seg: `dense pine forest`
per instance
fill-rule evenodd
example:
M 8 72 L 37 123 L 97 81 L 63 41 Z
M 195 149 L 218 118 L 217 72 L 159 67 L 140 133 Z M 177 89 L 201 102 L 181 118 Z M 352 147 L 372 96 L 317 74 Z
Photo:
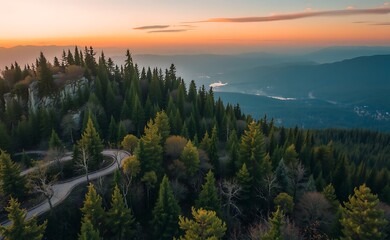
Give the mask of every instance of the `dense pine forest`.
M 192 80 L 188 85 L 177 75 L 173 63 L 168 69 L 140 68 L 133 60 L 129 50 L 123 65 L 119 66 L 102 53 L 98 56 L 92 47 L 81 50 L 76 47 L 49 61 L 42 52 L 34 64 L 22 66 L 15 62 L 3 70 L 0 82 L 0 223 L 10 219 L 12 224 L 0 226 L 0 235 L 7 239 L 240 239 L 386 239 L 390 233 L 390 134 L 370 131 L 333 129 L 323 130 L 309 130 L 276 126 L 271 118 L 254 119 L 242 112 L 239 105 L 226 105 L 219 99 L 214 99 L 213 89 L 198 85 Z M 116 163 L 109 157 L 102 155 L 103 149 L 120 149 L 129 153 L 115 173 L 79 186 L 59 205 L 50 207 L 50 212 L 25 221 L 26 211 L 43 201 L 51 201 L 53 184 L 96 171 Z M 72 156 L 70 161 L 60 161 L 64 156 Z M 24 170 L 35 167 L 33 171 L 21 175 Z

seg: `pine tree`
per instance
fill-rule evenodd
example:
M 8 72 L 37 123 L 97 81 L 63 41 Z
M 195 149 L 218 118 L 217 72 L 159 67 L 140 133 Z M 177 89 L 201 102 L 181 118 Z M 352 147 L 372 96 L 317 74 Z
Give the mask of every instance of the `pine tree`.
M 198 198 L 195 203 L 197 208 L 202 208 L 206 210 L 210 210 L 215 211 L 218 215 L 221 211 L 221 201 L 218 195 L 213 172 L 210 170 L 207 174 L 205 178 L 205 182 L 202 186 L 202 190 L 199 194 Z
M 20 203 L 12 197 L 6 210 L 8 213 L 8 218 L 12 225 L 6 226 L 0 226 L 0 236 L 4 237 L 5 240 L 41 240 L 45 231 L 47 224 L 46 220 L 42 225 L 38 225 L 35 217 L 34 217 L 26 221 L 27 210 L 24 209 L 20 209 Z
M 27 187 L 26 186 L 27 182 L 25 176 L 20 175 L 21 171 L 18 165 L 12 161 L 9 154 L 1 150 L 0 157 L 0 187 L 3 194 L 7 197 L 11 197 L 19 199 L 23 199 L 26 195 L 27 191 Z
M 45 57 L 41 51 L 40 56 L 40 57 L 38 61 L 38 77 L 39 89 L 39 94 L 41 97 L 49 95 L 53 93 L 55 87 L 53 78 L 52 73 L 48 65 L 48 63 Z
M 140 140 L 140 144 L 142 144 L 142 149 L 140 145 L 136 151 L 137 157 L 141 163 L 141 168 L 143 173 L 151 171 L 155 171 L 157 175 L 161 176 L 162 170 L 162 155 L 163 149 L 161 145 L 160 146 L 161 141 L 161 137 L 159 133 L 156 125 L 150 120 L 145 128 L 145 132 L 144 136 L 142 136 Z
M 180 207 L 177 201 L 174 196 L 167 176 L 164 176 L 160 185 L 159 194 L 157 201 L 153 210 L 153 219 L 151 223 L 154 229 L 153 234 L 155 239 L 172 239 L 178 232 L 178 220 L 180 212 Z
M 296 152 L 294 144 L 291 144 L 286 150 L 283 157 L 285 164 L 288 166 L 292 164 L 296 164 L 298 160 L 298 153 Z
M 216 126 L 214 126 L 212 130 L 211 140 L 209 148 L 207 151 L 211 162 L 214 167 L 216 173 L 219 175 L 220 168 L 218 152 L 218 134 Z
M 107 213 L 107 220 L 109 228 L 111 233 L 110 236 L 113 239 L 121 240 L 124 239 L 131 239 L 134 233 L 134 218 L 130 209 L 126 207 L 122 194 L 121 194 L 118 186 L 115 186 L 114 191 L 112 195 L 111 206 L 110 210 Z
M 384 218 L 383 211 L 377 208 L 379 201 L 377 195 L 372 194 L 370 189 L 364 184 L 357 188 L 354 189 L 354 195 L 349 196 L 349 201 L 344 203 L 345 206 L 342 211 L 342 217 L 340 221 L 343 228 L 342 230 L 344 237 L 343 239 L 360 240 L 366 239 L 375 240 L 383 239 L 386 237 L 382 229 L 386 226 L 387 222 Z
M 90 157 L 89 166 L 90 169 L 97 169 L 103 160 L 103 154 L 102 156 L 103 146 L 102 141 L 99 136 L 98 132 L 96 130 L 92 121 L 91 117 L 89 117 L 88 120 L 86 128 L 81 138 L 78 143 L 79 148 L 85 148 L 89 157 Z
M 93 185 L 89 184 L 87 193 L 85 196 L 84 204 L 82 208 L 81 207 L 81 211 L 83 214 L 83 219 L 88 219 L 91 223 L 94 229 L 101 229 L 104 224 L 105 216 L 105 212 L 103 208 L 102 207 L 102 200 L 101 196 L 98 195 Z
M 247 168 L 245 163 L 244 163 L 241 168 L 236 174 L 236 179 L 238 184 L 240 185 L 242 190 L 241 189 L 240 201 L 243 206 L 247 206 L 252 194 L 252 189 L 253 179 L 250 174 Z
M 223 238 L 227 229 L 226 224 L 222 220 L 218 218 L 215 211 L 211 211 L 205 210 L 201 208 L 197 210 L 192 207 L 192 215 L 194 219 L 188 219 L 182 216 L 179 217 L 179 223 L 181 230 L 185 231 L 184 236 L 180 236 L 180 240 L 217 240 Z
M 269 220 L 269 222 L 271 226 L 268 232 L 264 235 L 262 239 L 267 240 L 283 240 L 282 228 L 284 224 L 284 217 L 283 213 L 280 209 L 279 206 L 276 211 L 272 213 L 272 217 Z
M 191 141 L 188 141 L 182 152 L 180 156 L 180 160 L 184 163 L 188 176 L 189 180 L 190 179 L 195 176 L 197 172 L 198 172 L 200 167 L 200 163 L 199 156 L 197 148 L 193 145 Z
M 95 229 L 91 222 L 88 218 L 84 218 L 82 222 L 81 229 L 81 231 L 79 235 L 78 240 L 99 240 L 102 238 L 100 238 L 98 229 Z
M 292 212 L 294 208 L 294 202 L 292 196 L 284 192 L 280 192 L 274 199 L 274 204 L 284 212 L 288 214 L 288 213 L 292 213 Z
M 266 156 L 264 138 L 263 134 L 261 132 L 259 125 L 254 122 L 251 122 L 248 127 L 241 139 L 241 142 L 239 150 L 239 159 L 238 166 L 242 166 L 245 162 L 247 167 L 256 184 L 260 184 L 262 178 L 268 174 L 271 168 L 270 162 L 267 161 Z
M 159 133 L 160 133 L 161 137 L 161 143 L 164 144 L 166 139 L 167 139 L 170 134 L 170 128 L 169 119 L 165 111 L 162 111 L 157 113 L 154 121 Z
M 329 202 L 332 205 L 333 209 L 337 209 L 338 208 L 340 204 L 336 197 L 335 190 L 332 184 L 329 184 L 324 188 L 322 192 L 325 197 Z
M 285 164 L 283 159 L 281 159 L 275 171 L 275 174 L 279 185 L 282 191 L 286 192 L 289 186 L 288 170 Z

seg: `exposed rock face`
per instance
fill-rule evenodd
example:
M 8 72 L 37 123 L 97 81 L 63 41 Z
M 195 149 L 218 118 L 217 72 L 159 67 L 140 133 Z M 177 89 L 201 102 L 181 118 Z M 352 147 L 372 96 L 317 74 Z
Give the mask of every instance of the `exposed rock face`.
M 29 95 L 28 106 L 31 111 L 36 112 L 40 108 L 45 108 L 52 107 L 58 102 L 63 100 L 67 97 L 73 98 L 76 96 L 79 89 L 83 90 L 89 86 L 88 79 L 84 77 L 73 81 L 68 81 L 60 91 L 53 95 L 40 98 L 38 92 L 38 82 L 36 81 L 32 82 L 29 86 L 28 91 Z

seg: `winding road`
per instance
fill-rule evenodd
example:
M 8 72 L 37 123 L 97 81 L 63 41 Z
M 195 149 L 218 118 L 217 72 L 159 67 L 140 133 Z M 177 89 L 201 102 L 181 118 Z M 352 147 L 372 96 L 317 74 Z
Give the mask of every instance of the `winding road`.
M 67 197 L 75 187 L 83 183 L 87 182 L 86 174 L 82 176 L 76 177 L 68 180 L 56 183 L 52 186 L 54 193 L 53 197 L 51 199 L 52 206 L 54 207 L 58 205 L 67 198 Z M 126 157 L 130 155 L 128 152 L 121 150 L 111 149 L 107 149 L 102 152 L 103 156 L 107 156 L 114 159 L 113 163 L 106 167 L 97 171 L 89 173 L 88 176 L 90 181 L 110 174 L 114 172 L 118 167 L 122 165 L 122 160 Z M 38 216 L 50 210 L 49 202 L 46 200 L 28 210 L 26 218 L 29 219 L 35 216 Z M 24 175 L 36 169 L 33 167 L 22 172 L 21 175 Z M 11 224 L 10 220 L 0 223 L 3 226 L 7 226 Z M 67 155 L 60 161 L 67 161 L 71 159 L 71 156 Z M 47 164 L 53 164 L 51 162 Z

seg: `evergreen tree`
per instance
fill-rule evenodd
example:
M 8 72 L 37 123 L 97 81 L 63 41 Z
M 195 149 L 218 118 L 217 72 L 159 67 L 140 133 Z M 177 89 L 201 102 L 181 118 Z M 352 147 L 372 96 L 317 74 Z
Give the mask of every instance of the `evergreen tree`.
M 288 213 L 292 213 L 292 212 L 294 208 L 294 204 L 293 197 L 288 194 L 284 192 L 280 193 L 274 198 L 274 204 L 284 212 L 288 214 Z
M 110 238 L 118 240 L 127 239 L 131 239 L 134 233 L 134 218 L 130 209 L 126 207 L 122 194 L 121 194 L 118 186 L 115 186 L 114 191 L 112 195 L 111 205 L 111 209 L 107 213 L 107 220 L 110 231 Z
M 180 160 L 184 163 L 188 176 L 189 180 L 190 179 L 196 175 L 199 170 L 200 166 L 200 163 L 199 156 L 197 148 L 193 145 L 191 141 L 188 141 L 182 152 L 180 156 Z
M 63 143 L 58 136 L 58 135 L 53 128 L 50 138 L 49 143 L 49 148 L 52 149 L 60 149 L 64 147 L 64 144 Z
M 243 163 L 245 163 L 253 179 L 256 184 L 260 184 L 262 179 L 266 174 L 270 172 L 271 165 L 269 161 L 267 161 L 266 156 L 264 138 L 263 134 L 261 132 L 259 125 L 254 122 L 251 122 L 248 127 L 241 139 L 241 142 L 239 150 L 239 159 L 238 166 L 242 166 Z
M 285 164 L 288 166 L 292 164 L 296 164 L 298 160 L 298 153 L 296 152 L 294 144 L 291 144 L 286 150 L 283 157 Z
M 161 145 L 160 146 L 161 141 L 161 137 L 159 133 L 156 125 L 150 120 L 145 128 L 145 134 L 141 137 L 139 145 L 136 151 L 137 157 L 141 163 L 141 168 L 143 173 L 151 171 L 155 171 L 157 175 L 162 175 L 162 157 L 163 149 Z M 142 147 L 140 146 L 142 143 Z
M 46 220 L 42 225 L 38 225 L 35 217 L 28 220 L 26 220 L 27 211 L 24 209 L 20 209 L 20 203 L 12 197 L 6 210 L 8 213 L 8 220 L 12 223 L 8 226 L 0 226 L 0 235 L 6 240 L 41 240 L 45 231 L 47 224 Z
M 241 187 L 240 201 L 242 206 L 246 207 L 248 206 L 248 202 L 250 199 L 252 195 L 252 189 L 253 179 L 250 174 L 247 168 L 245 163 L 244 163 L 241 168 L 236 174 L 236 178 L 237 182 Z
M 20 175 L 21 171 L 18 165 L 12 161 L 9 154 L 1 150 L 0 157 L 0 187 L 3 194 L 7 197 L 11 197 L 19 199 L 23 199 L 27 193 L 27 188 L 26 186 L 27 182 L 25 176 Z
M 345 206 L 342 211 L 342 217 L 340 221 L 342 226 L 342 230 L 344 237 L 343 239 L 358 240 L 368 239 L 375 240 L 383 239 L 386 237 L 382 229 L 386 226 L 387 222 L 384 218 L 383 211 L 377 208 L 379 201 L 376 195 L 372 194 L 370 189 L 364 185 L 354 189 L 354 195 L 349 196 L 349 201 L 344 203 Z
M 332 205 L 333 209 L 337 209 L 338 208 L 340 204 L 335 194 L 335 190 L 332 184 L 329 184 L 324 188 L 322 192 L 325 197 L 329 202 Z
M 113 116 L 111 115 L 110 123 L 108 128 L 107 137 L 108 142 L 113 143 L 115 143 L 117 138 L 117 134 L 118 130 L 117 129 L 117 125 L 115 120 Z
M 209 148 L 207 151 L 211 162 L 214 167 L 216 173 L 219 175 L 220 168 L 218 152 L 218 134 L 216 126 L 214 126 L 212 130 L 211 140 Z
M 159 194 L 157 201 L 153 210 L 153 219 L 151 223 L 154 229 L 153 234 L 155 239 L 172 239 L 178 232 L 178 222 L 180 211 L 180 206 L 175 198 L 167 176 L 164 176 L 160 185 Z
M 180 236 L 180 240 L 217 240 L 223 238 L 227 229 L 226 224 L 222 220 L 218 218 L 215 211 L 211 211 L 205 210 L 201 208 L 197 210 L 194 208 L 192 208 L 192 215 L 194 219 L 188 219 L 182 216 L 179 217 L 179 223 L 181 230 L 185 231 L 184 236 Z
M 88 120 L 86 128 L 81 138 L 78 143 L 79 148 L 83 148 L 86 149 L 87 155 L 90 157 L 89 166 L 90 169 L 97 169 L 102 162 L 103 160 L 103 154 L 102 156 L 103 146 L 102 141 L 99 136 L 99 134 L 96 130 L 92 121 L 91 117 L 89 117 Z
M 285 160 L 281 159 L 275 171 L 275 174 L 279 185 L 282 191 L 286 192 L 289 186 L 288 169 L 284 163 L 284 161 Z
M 81 211 L 83 214 L 83 219 L 88 219 L 92 225 L 94 229 L 96 229 L 100 230 L 104 226 L 105 216 L 105 212 L 103 208 L 102 207 L 102 200 L 101 196 L 98 195 L 93 185 L 89 184 L 87 193 L 85 196 L 84 204 L 82 208 L 81 207 Z
M 280 209 L 279 206 L 276 211 L 272 213 L 272 217 L 269 220 L 269 222 L 271 226 L 268 232 L 264 235 L 262 239 L 267 240 L 283 240 L 284 238 L 282 232 L 282 228 L 284 224 L 284 217 L 283 213 Z
M 218 195 L 217 189 L 215 184 L 215 180 L 213 172 L 210 170 L 207 174 L 205 178 L 205 182 L 202 186 L 202 190 L 199 194 L 198 198 L 195 203 L 197 208 L 202 208 L 206 210 L 210 210 L 215 211 L 218 215 L 221 211 L 221 201 Z
M 88 218 L 84 218 L 82 222 L 81 229 L 81 231 L 79 235 L 78 240 L 99 240 L 102 238 L 100 238 L 98 229 L 95 229 L 91 222 Z
M 41 51 L 40 56 L 40 57 L 38 61 L 38 73 L 39 79 L 38 77 L 39 89 L 39 94 L 41 97 L 49 95 L 53 93 L 55 87 L 53 78 L 52 73 L 48 65 L 48 63 L 45 57 Z
M 161 143 L 164 144 L 166 139 L 167 139 L 170 134 L 170 126 L 169 119 L 165 111 L 162 111 L 157 113 L 154 121 L 156 126 L 157 126 L 158 132 L 161 136 Z

